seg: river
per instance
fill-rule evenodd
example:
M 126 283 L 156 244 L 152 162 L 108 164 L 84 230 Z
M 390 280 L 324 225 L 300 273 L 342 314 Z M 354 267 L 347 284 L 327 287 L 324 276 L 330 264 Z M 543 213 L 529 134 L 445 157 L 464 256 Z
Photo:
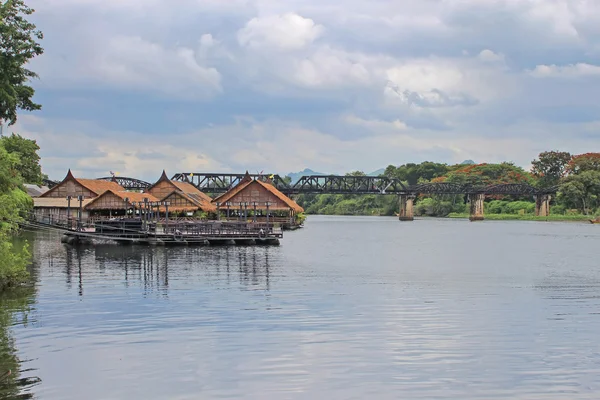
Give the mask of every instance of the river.
M 303 230 L 285 233 L 280 247 L 172 248 L 102 245 L 74 248 L 60 244 L 58 236 L 44 232 L 32 233 L 33 273 L 37 287 L 20 300 L 2 300 L 5 315 L 3 365 L 13 365 L 14 374 L 2 383 L 3 398 L 14 398 L 16 392 L 42 400 L 101 399 L 215 399 L 219 398 L 284 399 L 597 399 L 600 395 L 600 266 L 598 255 L 600 227 L 589 224 L 501 221 L 474 223 L 462 220 L 424 219 L 408 223 L 381 217 L 313 217 L 309 217 Z

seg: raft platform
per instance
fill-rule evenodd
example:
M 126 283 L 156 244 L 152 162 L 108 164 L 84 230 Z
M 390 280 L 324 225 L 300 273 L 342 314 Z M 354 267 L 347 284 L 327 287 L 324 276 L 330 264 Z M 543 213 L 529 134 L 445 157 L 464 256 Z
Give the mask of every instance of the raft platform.
M 220 221 L 147 221 L 137 218 L 122 218 L 102 220 L 87 224 L 78 224 L 74 227 L 54 226 L 54 228 L 63 232 L 62 242 L 68 244 L 88 243 L 95 240 L 110 241 L 122 244 L 171 245 L 217 246 L 246 245 L 279 245 L 283 235 L 283 230 L 264 223 Z

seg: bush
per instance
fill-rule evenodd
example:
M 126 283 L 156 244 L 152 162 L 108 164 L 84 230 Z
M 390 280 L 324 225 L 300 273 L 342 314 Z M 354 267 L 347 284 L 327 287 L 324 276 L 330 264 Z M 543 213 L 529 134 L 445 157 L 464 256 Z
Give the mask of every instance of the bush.
M 525 213 L 535 213 L 535 203 L 531 202 L 523 201 L 515 201 L 513 202 L 508 202 L 505 207 L 505 213 L 510 214 L 519 214 L 521 210 L 525 210 Z

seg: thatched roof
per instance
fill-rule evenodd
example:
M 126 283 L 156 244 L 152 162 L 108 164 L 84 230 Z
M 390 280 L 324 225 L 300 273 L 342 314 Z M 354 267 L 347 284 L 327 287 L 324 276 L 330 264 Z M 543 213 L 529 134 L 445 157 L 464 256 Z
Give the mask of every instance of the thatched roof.
M 112 190 L 113 192 L 124 191 L 126 189 L 115 182 L 111 181 L 91 179 L 75 178 L 72 173 L 70 168 L 65 178 L 58 184 L 52 188 L 41 195 L 41 197 L 47 197 L 63 184 L 69 181 L 72 181 L 77 183 L 98 196 L 108 190 Z
M 219 196 L 213 200 L 213 203 L 225 203 L 243 191 L 253 185 L 260 185 L 289 207 L 292 210 L 297 213 L 304 212 L 304 209 L 291 199 L 269 183 L 252 179 L 247 172 L 245 177 L 240 182 L 240 183 L 225 193 Z

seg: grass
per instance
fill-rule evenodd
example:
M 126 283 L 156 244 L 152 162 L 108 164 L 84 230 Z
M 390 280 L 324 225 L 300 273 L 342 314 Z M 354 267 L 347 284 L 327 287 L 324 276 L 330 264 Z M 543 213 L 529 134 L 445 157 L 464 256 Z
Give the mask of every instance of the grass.
M 485 220 L 498 220 L 502 221 L 507 220 L 541 221 L 588 221 L 596 217 L 580 214 L 572 215 L 552 214 L 546 217 L 538 216 L 531 214 L 484 214 Z M 447 216 L 450 218 L 469 218 L 469 213 L 452 213 Z

